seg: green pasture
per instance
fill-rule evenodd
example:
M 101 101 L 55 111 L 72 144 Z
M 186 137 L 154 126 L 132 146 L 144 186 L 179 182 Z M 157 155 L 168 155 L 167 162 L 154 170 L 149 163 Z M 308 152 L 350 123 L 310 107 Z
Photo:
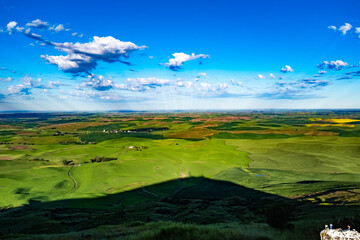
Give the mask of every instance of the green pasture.
M 5 197 L 0 199 L 0 206 L 11 205 L 17 206 L 27 203 L 30 199 L 49 201 L 64 199 L 91 198 L 119 193 L 139 188 L 140 194 L 133 194 L 128 198 L 135 202 L 145 195 L 165 196 L 185 186 L 181 184 L 166 189 L 152 185 L 176 179 L 191 177 L 201 177 L 229 181 L 255 190 L 288 197 L 304 194 L 353 188 L 360 188 L 359 180 L 360 174 L 360 139 L 357 135 L 358 127 L 348 129 L 345 135 L 342 128 L 326 128 L 327 131 L 341 132 L 340 136 L 299 136 L 282 134 L 230 133 L 226 131 L 241 130 L 283 129 L 306 128 L 304 124 L 310 123 L 309 116 L 291 116 L 281 115 L 273 118 L 271 114 L 265 119 L 255 116 L 251 119 L 231 122 L 213 122 L 219 126 L 207 127 L 205 120 L 195 123 L 187 122 L 194 117 L 167 115 L 163 118 L 143 120 L 137 116 L 132 121 L 110 123 L 106 125 L 88 127 L 74 132 L 78 135 L 52 136 L 52 131 L 44 131 L 32 136 L 18 136 L 7 130 L 1 131 L 0 142 L 9 142 L 0 146 L 0 195 Z M 167 139 L 165 134 L 186 131 L 204 131 L 204 128 L 214 128 L 222 131 L 204 140 L 192 141 L 181 139 Z M 169 130 L 149 133 L 102 133 L 102 129 L 113 130 L 120 128 L 151 128 L 168 126 Z M 90 159 L 97 157 L 118 158 L 112 162 L 90 163 Z M 73 122 L 86 120 L 86 117 L 77 118 L 72 116 L 68 119 L 54 118 L 55 122 Z M 75 164 L 74 168 L 64 165 L 64 161 Z M 93 142 L 97 144 L 85 144 L 79 141 Z M 49 124 L 45 121 L 39 121 L 39 125 Z M 94 122 L 101 118 L 92 118 Z M 15 146 L 27 146 L 22 149 Z M 212 120 L 208 115 L 206 119 Z
M 240 167 L 246 167 L 250 161 L 245 152 L 236 150 L 235 146 L 226 145 L 224 140 L 206 140 L 197 142 L 177 139 L 156 140 L 136 138 L 123 138 L 114 140 L 105 141 L 95 145 L 91 144 L 81 145 L 36 145 L 24 150 L 12 150 L 5 147 L 1 147 L 1 156 L 12 156 L 16 160 L 1 160 L 0 164 L 5 165 L 1 168 L 0 193 L 8 196 L 1 200 L 1 205 L 11 204 L 16 205 L 24 203 L 30 199 L 40 199 L 48 201 L 63 198 L 97 197 L 105 194 L 121 192 L 173 179 L 194 176 L 200 176 L 211 177 L 220 172 L 229 168 Z M 66 173 L 70 168 L 62 165 L 62 160 L 71 160 L 82 166 L 76 166 L 71 170 L 71 174 L 77 182 L 77 189 L 72 189 L 72 181 Z M 96 156 L 115 157 L 119 160 L 103 163 L 85 163 Z M 20 197 L 15 192 L 20 187 L 26 190 Z M 35 158 L 49 160 L 49 162 L 35 162 L 30 160 Z M 64 188 L 68 191 L 64 196 Z M 55 185 L 60 187 L 55 189 Z M 13 176 L 22 176 L 17 178 Z

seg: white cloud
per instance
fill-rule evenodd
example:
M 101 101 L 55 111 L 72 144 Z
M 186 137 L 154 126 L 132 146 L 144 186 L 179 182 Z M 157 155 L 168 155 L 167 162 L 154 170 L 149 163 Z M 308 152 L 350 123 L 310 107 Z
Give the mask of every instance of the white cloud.
M 313 95 L 309 95 L 309 92 L 315 90 L 320 90 L 325 87 L 331 84 L 330 82 L 326 80 L 321 80 L 308 78 L 306 79 L 302 79 L 290 82 L 276 82 L 274 86 L 274 88 L 271 92 L 263 94 L 262 96 L 267 98 L 271 98 L 296 99 L 301 98 L 307 95 L 311 96 Z
M 22 80 L 23 84 L 13 86 L 9 86 L 7 90 L 8 90 L 9 94 L 30 95 L 28 94 L 32 93 L 29 91 L 33 88 L 38 88 L 42 89 L 47 88 L 43 85 L 41 85 L 42 79 L 38 78 L 39 79 L 34 79 L 26 75 Z
M 317 65 L 318 68 L 321 69 L 329 69 L 340 70 L 345 67 L 348 66 L 348 63 L 344 62 L 340 60 L 335 60 L 337 61 L 333 61 L 327 62 L 329 61 L 324 61 Z
M 48 23 L 48 22 L 43 21 L 39 19 L 35 19 L 37 20 L 33 20 L 32 22 L 26 24 L 26 26 L 31 27 L 37 28 L 41 28 L 43 29 L 47 28 L 49 24 Z
M 41 84 L 42 79 L 39 78 L 36 80 L 30 77 L 26 76 L 22 79 L 22 80 L 24 84 L 24 86 L 31 88 L 34 87 L 39 87 L 40 82 Z
M 348 23 L 346 23 L 340 27 L 339 28 L 338 30 L 342 32 L 344 36 L 347 32 L 348 31 L 352 28 L 352 25 Z
M 332 29 L 336 31 L 337 29 L 337 27 L 335 26 L 328 26 L 329 29 Z
M 226 83 L 222 83 L 214 85 L 210 83 L 201 83 L 197 86 L 197 90 L 201 93 L 199 94 L 214 94 L 218 95 L 224 93 L 225 90 L 229 88 L 229 85 Z
M 117 87 L 124 90 L 137 91 L 145 91 L 153 89 L 164 86 L 167 86 L 171 84 L 171 81 L 168 79 L 160 79 L 155 77 L 141 78 L 137 77 L 139 78 L 128 78 L 127 80 L 127 84 L 117 85 Z
M 275 79 L 275 75 L 271 73 L 269 74 L 270 78 Z
M 202 76 L 206 77 L 207 75 L 207 73 L 198 73 L 198 76 Z
M 129 53 L 136 50 L 142 50 L 146 48 L 146 46 L 138 46 L 131 42 L 124 42 L 110 36 L 106 37 L 100 37 L 94 36 L 92 42 L 84 43 L 74 43 L 70 42 L 60 43 L 51 42 L 47 44 L 54 46 L 55 48 L 68 54 L 65 56 L 62 55 L 58 56 L 41 55 L 48 63 L 57 65 L 59 69 L 65 72 L 76 73 L 87 73 L 96 67 L 97 61 L 101 60 L 109 63 L 117 61 L 123 63 L 128 64 L 130 63 L 120 60 L 121 57 L 128 58 Z
M 23 32 L 24 30 L 24 28 L 22 27 L 17 26 L 16 29 L 18 32 Z
M 58 33 L 59 32 L 64 30 L 64 28 L 63 24 L 61 24 L 57 25 L 54 29 L 53 27 L 53 30 Z
M 289 65 L 285 65 L 285 67 L 281 68 L 281 72 L 285 73 L 288 72 L 293 72 L 294 71 Z
M 259 76 L 258 74 L 256 78 L 259 79 L 265 79 L 265 77 L 261 74 L 259 74 Z
M 9 94 L 17 94 L 23 92 L 27 95 L 28 94 L 27 90 L 25 93 L 24 90 L 28 88 L 23 87 L 25 86 L 23 85 L 17 85 L 15 86 L 9 86 L 7 90 L 8 90 Z
M 10 21 L 7 25 L 7 30 L 9 33 L 9 35 L 11 35 L 14 29 L 17 25 L 17 22 L 15 21 Z
M 355 30 L 356 33 L 359 34 L 358 36 L 360 39 L 360 27 L 356 27 Z
M 115 85 L 115 84 L 111 78 L 112 77 L 105 79 L 105 77 L 101 75 L 99 75 L 92 74 L 88 76 L 88 80 L 81 85 L 82 86 L 90 87 L 96 90 L 101 91 L 105 91 L 110 89 L 114 87 Z
M 0 82 L 9 82 L 13 80 L 11 77 L 6 77 L 8 78 L 0 78 Z
M 189 81 L 178 81 L 177 80 L 176 85 L 180 87 L 191 88 L 193 86 L 193 82 Z
M 85 55 L 77 54 L 68 54 L 70 55 L 62 56 L 64 55 L 55 56 L 41 55 L 41 58 L 45 59 L 48 63 L 57 65 L 59 69 L 64 71 L 65 72 L 71 72 L 75 73 L 84 71 L 84 69 L 89 69 L 89 70 L 95 67 L 96 63 L 94 62 L 93 61 L 91 57 Z
M 81 38 L 85 35 L 84 34 L 80 34 L 76 32 L 75 32 L 71 34 L 73 35 L 71 36 L 76 36 Z
M 245 84 L 244 83 L 240 81 L 235 81 L 233 78 L 230 82 L 231 85 L 245 87 Z
M 321 70 L 317 72 L 320 74 L 326 74 L 327 72 L 328 71 Z
M 210 56 L 205 54 L 201 54 L 195 55 L 195 53 L 193 53 L 190 55 L 181 52 L 179 53 L 175 53 L 171 55 L 175 58 L 168 59 L 170 60 L 168 61 L 170 62 L 161 64 L 162 65 L 163 65 L 174 71 L 178 71 L 184 62 L 190 61 L 191 60 L 209 58 Z
M 49 81 L 47 87 L 46 85 L 47 89 L 51 89 L 58 88 L 61 86 L 67 86 L 68 84 L 61 83 L 60 81 Z
M 113 92 L 102 92 L 90 90 L 75 90 L 69 92 L 59 91 L 62 95 L 59 96 L 59 98 L 66 99 L 68 98 L 68 95 L 77 97 L 78 98 L 83 99 L 84 97 L 90 99 L 95 99 L 109 101 L 115 101 L 124 100 L 124 97 L 121 95 L 117 93 Z

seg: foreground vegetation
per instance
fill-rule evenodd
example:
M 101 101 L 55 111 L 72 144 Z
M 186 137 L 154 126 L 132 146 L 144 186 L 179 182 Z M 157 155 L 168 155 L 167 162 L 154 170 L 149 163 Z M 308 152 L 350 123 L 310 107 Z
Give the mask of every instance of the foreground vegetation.
M 320 229 L 331 221 L 345 224 L 353 216 L 358 216 L 360 194 L 360 111 L 331 111 L 325 112 L 264 112 L 147 114 L 131 113 L 79 114 L 0 114 L 0 234 L 5 238 L 42 238 L 77 239 L 81 237 L 129 239 L 295 239 L 317 239 Z M 39 220 L 35 223 L 31 221 L 34 217 Z

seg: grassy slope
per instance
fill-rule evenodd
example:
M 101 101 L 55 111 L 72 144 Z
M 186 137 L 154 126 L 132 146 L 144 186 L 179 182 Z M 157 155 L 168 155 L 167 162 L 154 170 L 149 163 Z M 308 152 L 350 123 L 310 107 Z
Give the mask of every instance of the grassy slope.
M 17 150 L 9 150 L 7 146 L 0 146 L 1 156 L 23 159 L 43 158 L 50 162 L 8 161 L 0 161 L 1 166 L 0 191 L 4 197 L 0 201 L 1 205 L 18 205 L 26 202 L 32 198 L 47 200 L 52 200 L 63 198 L 95 197 L 106 194 L 120 192 L 172 179 L 190 176 L 203 176 L 232 181 L 242 185 L 264 191 L 286 196 L 308 193 L 346 187 L 358 187 L 358 178 L 360 171 L 359 163 L 358 138 L 324 137 L 299 137 L 284 139 L 269 139 L 257 140 L 241 139 L 190 141 L 178 139 L 155 140 L 136 138 L 124 138 L 106 141 L 93 145 L 29 145 L 33 149 Z M 72 160 L 76 163 L 82 163 L 98 155 L 108 157 L 117 157 L 119 160 L 103 163 L 89 163 L 72 169 L 71 173 L 79 185 L 76 190 L 71 190 L 73 184 L 66 172 L 70 169 L 62 165 L 62 160 Z M 128 149 L 129 146 L 148 147 L 139 151 Z M 311 184 L 300 184 L 301 181 L 318 181 Z
M 29 156 L 21 155 L 17 158 L 43 158 L 51 162 L 7 161 L 0 161 L 3 166 L 8 166 L 1 168 L 2 178 L 0 178 L 0 193 L 7 197 L 0 200 L 0 205 L 6 205 L 13 204 L 14 206 L 25 203 L 30 199 L 51 200 L 69 198 L 94 197 L 112 193 L 120 192 L 172 179 L 190 176 L 201 176 L 210 177 L 226 169 L 236 167 L 244 167 L 250 162 L 245 152 L 235 150 L 234 146 L 226 145 L 224 140 L 207 140 L 196 142 L 184 140 L 155 140 L 131 138 L 123 138 L 115 140 L 106 141 L 96 145 L 42 145 L 34 146 L 32 151 L 25 150 Z M 108 157 L 117 157 L 119 160 L 102 163 L 90 163 L 75 167 L 71 171 L 71 175 L 76 179 L 78 186 L 76 190 L 71 190 L 73 185 L 72 180 L 66 175 L 69 168 L 62 166 L 62 160 L 72 160 L 78 163 L 82 163 L 98 155 Z M 147 148 L 140 151 L 126 148 L 130 146 L 146 146 Z M 15 193 L 18 188 L 26 189 L 20 194 Z M 4 153 L 13 151 L 4 149 Z
M 331 190 L 347 187 L 359 187 L 360 165 L 359 138 L 323 137 L 301 137 L 299 138 L 281 139 L 249 141 L 250 140 L 227 140 L 226 143 L 234 146 L 238 146 L 238 149 L 250 153 L 249 157 L 253 160 L 246 171 L 241 169 L 231 169 L 218 175 L 217 178 L 230 181 L 260 190 L 286 196 L 322 191 Z M 305 181 L 316 181 L 307 185 Z

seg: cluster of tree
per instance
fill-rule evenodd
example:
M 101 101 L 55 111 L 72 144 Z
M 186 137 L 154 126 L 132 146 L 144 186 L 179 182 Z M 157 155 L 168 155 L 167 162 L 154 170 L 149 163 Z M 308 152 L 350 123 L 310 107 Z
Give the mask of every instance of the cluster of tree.
M 63 160 L 62 163 L 63 161 L 63 165 L 72 165 L 75 163 L 71 160 Z
M 41 159 L 39 158 L 35 158 L 33 159 L 28 160 L 31 161 L 41 161 L 48 162 L 50 161 L 42 158 Z
M 169 130 L 169 128 L 167 127 L 162 127 L 160 128 L 141 128 L 135 129 L 124 131 L 122 132 L 149 132 L 158 131 L 162 131 Z
M 90 158 L 91 163 L 100 162 L 104 162 L 117 160 L 119 158 L 114 158 L 104 157 L 96 156 L 95 158 L 91 159 Z
M 59 144 L 70 144 L 77 143 L 77 141 L 71 140 L 73 141 L 68 140 L 70 141 L 60 141 Z
M 57 132 L 52 135 L 53 136 L 61 136 L 65 135 L 65 133 L 57 131 Z
M 0 144 L 7 145 L 17 144 L 18 145 L 35 145 L 35 143 L 28 143 L 24 142 L 24 143 L 19 142 L 15 143 L 11 142 L 0 142 Z

